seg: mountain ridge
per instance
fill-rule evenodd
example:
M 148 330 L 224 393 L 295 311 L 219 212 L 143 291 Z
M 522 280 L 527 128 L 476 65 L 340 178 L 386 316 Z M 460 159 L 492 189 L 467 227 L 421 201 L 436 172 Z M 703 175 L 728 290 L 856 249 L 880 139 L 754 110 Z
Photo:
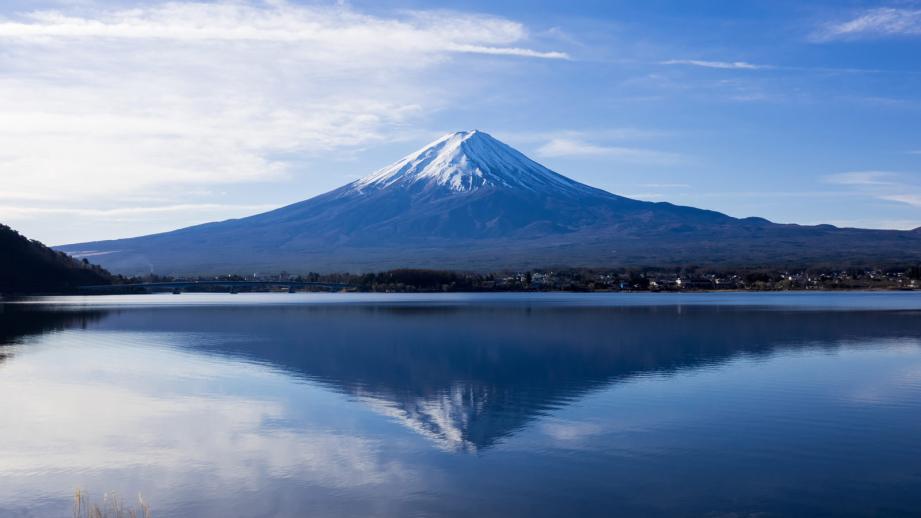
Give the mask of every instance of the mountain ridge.
M 89 256 L 118 273 L 200 274 L 261 271 L 364 271 L 398 267 L 489 269 L 560 266 L 663 265 L 694 263 L 779 265 L 797 262 L 869 262 L 916 261 L 921 253 L 921 232 L 839 228 L 828 225 L 810 226 L 779 224 L 757 217 L 738 219 L 719 212 L 667 203 L 635 200 L 586 185 L 558 174 L 484 132 L 473 130 L 451 133 L 358 180 L 309 199 L 249 217 L 208 223 L 150 236 L 61 246 L 57 248 L 80 257 Z

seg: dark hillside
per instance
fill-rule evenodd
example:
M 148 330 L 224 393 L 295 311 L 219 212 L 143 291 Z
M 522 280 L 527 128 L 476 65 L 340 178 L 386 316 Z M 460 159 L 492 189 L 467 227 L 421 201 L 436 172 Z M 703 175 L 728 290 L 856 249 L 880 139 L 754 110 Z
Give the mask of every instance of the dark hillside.
M 0 224 L 0 293 L 41 293 L 70 291 L 81 285 L 104 284 L 111 283 L 113 278 L 111 274 L 97 265 L 75 259 L 61 252 L 57 252 L 34 240 L 30 240 L 7 226 Z

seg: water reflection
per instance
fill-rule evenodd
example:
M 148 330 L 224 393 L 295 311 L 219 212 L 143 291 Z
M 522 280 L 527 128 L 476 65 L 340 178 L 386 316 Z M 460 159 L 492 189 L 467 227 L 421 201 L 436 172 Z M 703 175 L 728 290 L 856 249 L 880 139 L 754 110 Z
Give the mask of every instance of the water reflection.
M 25 307 L 0 303 L 0 347 L 7 346 L 17 343 L 21 338 L 55 331 L 59 331 L 76 327 L 85 329 L 89 323 L 97 321 L 110 312 L 106 310 L 93 310 L 83 309 L 75 311 L 49 311 L 45 308 Z
M 180 343 L 181 347 L 248 359 L 318 382 L 348 395 L 397 420 L 446 450 L 471 452 L 487 448 L 526 425 L 530 421 L 595 389 L 634 377 L 712 365 L 740 356 L 767 356 L 779 349 L 811 347 L 833 349 L 844 343 L 921 336 L 921 313 L 913 311 L 829 311 L 761 310 L 738 308 L 666 307 L 579 308 L 494 306 L 478 307 L 428 307 L 375 305 L 365 306 L 225 307 L 77 311 L 27 312 L 26 325 L 38 325 L 46 318 L 44 329 L 58 329 L 71 325 L 110 331 L 155 333 L 165 329 L 190 337 L 209 337 Z
M 608 514 L 614 501 L 625 514 L 791 511 L 790 503 L 833 506 L 835 492 L 863 493 L 864 504 L 883 494 L 896 511 L 921 509 L 907 490 L 921 487 L 912 477 L 921 458 L 913 440 L 921 429 L 919 410 L 921 314 L 915 311 L 807 311 L 721 307 L 574 307 L 551 305 L 469 305 L 360 304 L 102 309 L 7 306 L 0 315 L 0 348 L 9 358 L 0 367 L 0 391 L 18 396 L 0 400 L 0 515 L 56 515 L 65 506 L 72 487 L 146 493 L 160 515 L 239 516 L 470 514 L 502 515 L 529 509 L 531 514 Z M 888 480 L 886 491 L 862 478 L 833 479 L 854 466 Z M 732 497 L 713 496 L 722 485 Z M 802 483 L 824 481 L 808 491 Z

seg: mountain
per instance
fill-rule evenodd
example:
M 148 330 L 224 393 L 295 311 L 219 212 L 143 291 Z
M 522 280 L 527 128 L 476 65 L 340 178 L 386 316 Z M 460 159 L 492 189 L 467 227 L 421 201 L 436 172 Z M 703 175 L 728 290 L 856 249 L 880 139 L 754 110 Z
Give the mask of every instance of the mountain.
M 0 293 L 33 293 L 69 291 L 80 285 L 107 284 L 112 281 L 110 274 L 99 267 L 73 258 L 63 253 L 55 251 L 36 241 L 27 239 L 9 227 L 0 224 Z
M 367 271 L 399 267 L 490 269 L 565 266 L 600 266 L 706 264 L 731 266 L 916 262 L 921 255 L 921 231 L 893 231 L 776 224 L 761 218 L 738 219 L 717 212 L 670 204 L 633 200 L 582 184 L 552 171 L 486 133 L 474 130 L 449 134 L 377 172 L 328 193 L 272 211 L 244 218 L 199 225 L 161 234 L 63 246 L 58 249 L 79 257 L 90 257 L 118 273 L 203 274 L 237 272 Z

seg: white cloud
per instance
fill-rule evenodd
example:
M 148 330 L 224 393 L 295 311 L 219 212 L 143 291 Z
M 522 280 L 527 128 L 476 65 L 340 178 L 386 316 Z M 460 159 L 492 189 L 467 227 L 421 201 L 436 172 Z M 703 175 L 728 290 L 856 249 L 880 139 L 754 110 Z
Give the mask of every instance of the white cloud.
M 565 138 L 553 138 L 537 150 L 537 154 L 544 157 L 601 157 L 628 162 L 665 165 L 678 162 L 681 158 L 677 154 L 641 148 L 618 146 L 600 145 L 577 139 Z
M 742 61 L 733 61 L 735 62 L 723 61 L 695 60 L 682 59 L 661 61 L 660 64 L 667 65 L 682 65 L 702 67 L 706 68 L 725 69 L 730 69 L 753 70 L 769 68 L 767 65 L 757 65 Z
M 397 16 L 369 15 L 346 6 L 322 7 L 299 5 L 283 1 L 226 1 L 210 2 L 169 2 L 133 8 L 101 8 L 92 4 L 0 17 L 0 175 L 6 200 L 60 199 L 103 203 L 143 193 L 246 182 L 283 181 L 304 172 L 302 163 L 311 156 L 354 149 L 399 133 L 467 93 L 471 81 L 456 81 L 465 61 L 479 56 L 566 59 L 566 53 L 527 48 L 528 31 L 522 24 L 505 18 L 446 11 L 408 12 Z M 181 201 L 200 205 L 214 200 L 200 197 Z
M 239 205 L 213 204 L 182 204 L 142 207 L 137 206 L 105 209 L 70 207 L 34 206 L 0 206 L 0 219 L 10 218 L 14 219 L 37 215 L 43 215 L 52 214 L 68 216 L 80 216 L 94 218 L 148 217 L 155 214 L 170 213 L 224 212 L 229 210 L 239 212 L 255 212 L 269 210 L 277 207 L 273 205 Z
M 880 195 L 879 198 L 884 200 L 893 201 L 910 205 L 916 207 L 921 207 L 921 192 L 910 194 L 912 193 L 899 194 L 892 194 Z
M 902 173 L 883 171 L 857 171 L 824 176 L 825 182 L 848 187 L 862 194 L 875 199 L 909 205 L 913 207 L 921 207 L 921 186 L 916 176 Z
M 243 217 L 273 209 L 282 204 L 210 203 L 169 203 L 156 199 L 149 200 L 151 204 L 140 205 L 138 200 L 133 198 L 124 200 L 120 205 L 110 202 L 111 206 L 95 207 L 78 201 L 56 200 L 28 200 L 28 204 L 22 202 L 5 204 L 0 196 L 0 221 L 14 228 L 29 237 L 41 235 L 44 243 L 52 246 L 76 242 L 159 233 L 194 224 Z M 49 224 L 53 227 L 51 231 L 40 232 Z M 70 202 L 79 206 L 68 206 Z
M 556 51 L 552 51 L 546 52 L 523 48 L 511 47 L 489 47 L 473 45 L 452 45 L 444 49 L 455 52 L 459 52 L 498 55 L 552 59 L 570 59 L 567 53 Z
M 672 132 L 665 131 L 630 127 L 612 127 L 610 128 L 577 130 L 565 129 L 549 131 L 507 132 L 502 132 L 498 135 L 504 140 L 510 142 L 531 144 L 544 142 L 554 139 L 573 139 L 580 140 L 591 139 L 596 140 L 600 139 L 607 140 L 627 141 L 642 140 L 672 136 Z
M 897 175 L 896 173 L 881 171 L 860 171 L 854 172 L 839 173 L 825 176 L 825 181 L 829 183 L 841 185 L 872 185 L 876 186 L 885 185 L 893 185 L 894 179 Z
M 690 184 L 680 183 L 648 183 L 646 184 L 641 184 L 642 187 L 657 188 L 670 188 L 679 189 L 690 188 Z
M 561 59 L 569 57 L 561 51 L 544 52 L 505 45 L 523 40 L 528 33 L 520 23 L 501 18 L 446 11 L 414 12 L 402 19 L 368 16 L 342 6 L 329 8 L 296 6 L 283 1 L 269 2 L 227 2 L 209 3 L 175 2 L 151 7 L 98 12 L 96 17 L 70 16 L 59 11 L 39 11 L 26 14 L 23 21 L 0 21 L 0 38 L 46 41 L 50 38 L 88 38 L 201 42 L 259 42 L 304 44 L 307 50 L 318 51 L 321 59 L 340 62 L 344 56 L 384 57 L 392 53 L 416 52 L 433 53 L 444 51 L 515 55 Z
M 813 35 L 813 39 L 820 41 L 851 38 L 897 36 L 916 36 L 921 35 L 921 9 L 884 7 L 866 10 L 851 19 L 826 24 Z

